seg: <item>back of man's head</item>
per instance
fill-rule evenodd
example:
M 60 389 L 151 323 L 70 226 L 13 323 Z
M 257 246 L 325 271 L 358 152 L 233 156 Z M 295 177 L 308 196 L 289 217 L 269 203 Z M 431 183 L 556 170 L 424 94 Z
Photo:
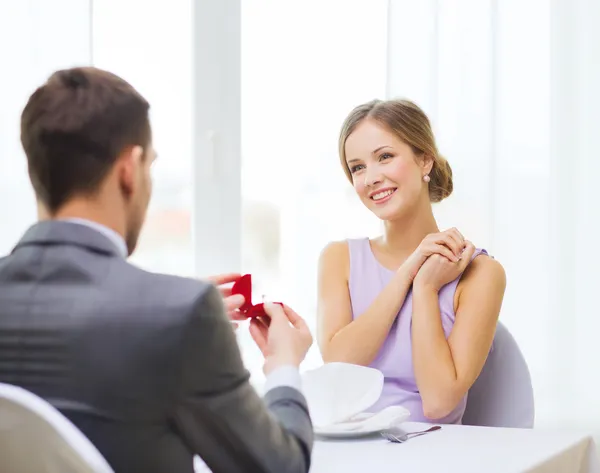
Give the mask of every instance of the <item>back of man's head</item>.
M 29 175 L 38 200 L 52 216 L 70 199 L 78 195 L 94 195 L 122 152 L 129 147 L 138 146 L 145 150 L 151 141 L 151 133 L 148 114 L 149 104 L 129 83 L 112 73 L 91 67 L 85 67 L 57 71 L 31 95 L 21 117 L 21 141 L 27 158 Z

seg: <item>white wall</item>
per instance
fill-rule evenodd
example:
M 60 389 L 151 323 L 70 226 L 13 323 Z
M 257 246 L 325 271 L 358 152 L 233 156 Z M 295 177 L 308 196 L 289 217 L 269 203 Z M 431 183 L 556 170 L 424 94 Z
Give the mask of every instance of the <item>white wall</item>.
M 600 253 L 595 249 L 600 231 L 600 210 L 597 203 L 598 176 L 600 176 L 600 161 L 598 157 L 598 136 L 600 129 L 600 64 L 597 60 L 600 56 L 600 3 L 594 0 L 577 0 L 567 3 L 556 0 L 552 2 L 551 29 L 552 53 L 551 70 L 551 179 L 549 204 L 551 216 L 551 232 L 552 282 L 550 294 L 553 356 L 548 362 L 557 399 L 557 412 L 565 411 L 566 422 L 588 426 L 600 432 L 600 403 L 598 397 L 600 382 L 598 335 L 600 331 L 600 310 L 598 306 L 598 289 L 600 285 Z
M 0 219 L 2 226 L 0 233 L 0 255 L 10 251 L 25 230 L 36 218 L 35 202 L 26 171 L 26 162 L 19 139 L 20 114 L 30 94 L 55 70 L 80 65 L 89 65 L 91 59 L 90 22 L 90 0 L 32 0 L 28 1 L 0 0 L 0 64 L 1 70 L 0 91 Z

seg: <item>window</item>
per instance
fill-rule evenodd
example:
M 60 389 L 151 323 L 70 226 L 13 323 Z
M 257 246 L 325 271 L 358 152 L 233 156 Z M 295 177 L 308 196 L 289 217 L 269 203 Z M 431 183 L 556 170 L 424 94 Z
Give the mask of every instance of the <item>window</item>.
M 380 224 L 358 201 L 339 164 L 337 137 L 344 118 L 354 106 L 375 98 L 384 98 L 386 90 L 387 30 L 387 0 L 349 2 L 342 0 L 273 2 L 266 0 L 242 1 L 242 265 L 244 272 L 252 272 L 256 299 L 265 294 L 270 300 L 284 301 L 306 319 L 314 333 L 316 318 L 316 281 L 318 255 L 328 241 L 355 236 L 367 236 L 377 231 Z M 239 337 L 247 365 L 252 373 L 259 375 L 263 360 L 244 329 L 240 331 Z M 316 343 L 303 368 L 308 368 L 321 361 Z
M 189 276 L 195 275 L 192 229 L 193 161 L 192 132 L 193 122 L 192 83 L 192 51 L 193 43 L 192 0 L 176 0 L 168 2 L 145 2 L 141 0 L 122 2 L 115 0 L 93 0 L 92 52 L 94 65 L 118 74 L 139 90 L 151 104 L 151 119 L 154 133 L 153 140 L 158 156 L 154 169 L 154 191 L 147 217 L 137 249 L 130 261 L 150 270 Z
M 2 67 L 2 76 L 0 80 L 0 194 L 0 219 L 3 223 L 0 235 L 0 256 L 9 253 L 25 232 L 37 219 L 35 200 L 28 177 L 26 161 L 20 142 L 20 117 L 27 100 L 34 90 L 56 70 L 77 65 L 88 64 L 90 60 L 90 31 L 89 26 L 90 2 L 75 0 L 58 0 L 51 2 L 36 0 L 24 1 L 0 1 L 0 59 Z
M 77 0 L 0 2 L 0 56 L 4 67 L 0 92 L 0 218 L 7 223 L 0 234 L 0 253 L 8 252 L 35 218 L 35 204 L 19 139 L 19 116 L 30 93 L 56 69 L 91 64 L 111 70 L 128 80 L 149 99 L 159 161 L 155 165 L 155 191 L 134 263 L 154 271 L 200 276 L 235 270 L 253 273 L 257 300 L 264 294 L 293 306 L 315 331 L 317 257 L 327 241 L 378 233 L 381 224 L 358 202 L 338 163 L 337 136 L 343 119 L 355 105 L 376 98 L 403 96 L 415 101 L 430 115 L 442 154 L 446 154 L 454 170 L 455 193 L 434 210 L 441 228 L 456 225 L 479 245 L 490 249 L 506 267 L 509 281 L 501 318 L 519 341 L 533 374 L 540 421 L 560 425 L 598 423 L 593 396 L 599 379 L 590 375 L 596 323 L 592 309 L 598 256 L 589 250 L 589 237 L 597 234 L 598 218 L 593 218 L 598 161 L 595 156 L 598 98 L 594 50 L 598 12 L 588 1 L 556 2 L 397 0 L 289 0 L 285 2 L 266 0 L 157 1 Z M 243 354 L 252 373 L 260 379 L 262 359 L 243 328 L 238 334 Z M 316 345 L 303 368 L 314 366 L 320 359 Z M 561 406 L 575 398 L 577 407 L 557 416 Z

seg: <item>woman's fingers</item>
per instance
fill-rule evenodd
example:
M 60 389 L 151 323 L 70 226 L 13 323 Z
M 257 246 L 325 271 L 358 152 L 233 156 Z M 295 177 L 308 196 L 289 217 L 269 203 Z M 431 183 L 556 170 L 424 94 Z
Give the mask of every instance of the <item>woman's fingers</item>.
M 434 254 L 439 254 L 445 257 L 452 262 L 457 262 L 459 259 L 446 245 L 442 244 L 434 244 L 429 247 L 428 257 Z
M 456 257 L 456 259 L 448 258 L 453 261 L 457 261 L 463 253 L 465 246 L 465 240 L 461 233 L 457 229 L 454 228 L 440 233 L 430 235 L 428 238 L 430 243 L 437 245 L 445 245 Z M 439 252 L 437 253 L 444 254 Z
M 465 246 L 465 241 L 462 235 L 457 229 L 453 228 L 444 233 L 454 242 L 455 246 L 453 250 L 457 256 L 461 257 L 460 256 L 464 250 Z
M 475 247 L 473 243 L 467 240 L 466 244 L 465 249 L 463 253 L 462 258 L 459 264 L 460 264 L 460 270 L 461 272 L 465 270 L 471 261 L 472 258 L 475 252 Z

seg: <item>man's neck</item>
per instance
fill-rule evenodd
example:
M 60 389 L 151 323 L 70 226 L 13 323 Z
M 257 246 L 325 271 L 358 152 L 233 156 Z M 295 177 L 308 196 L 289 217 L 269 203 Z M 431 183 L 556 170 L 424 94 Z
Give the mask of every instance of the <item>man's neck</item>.
M 125 258 L 129 255 L 129 251 L 125 235 L 125 223 L 124 212 L 121 206 L 117 205 L 110 205 L 87 199 L 73 199 L 65 204 L 52 215 L 44 205 L 38 202 L 38 220 L 41 221 L 53 220 L 70 222 L 84 225 L 98 231 L 108 237 L 114 243 Z
M 90 221 L 107 228 L 125 238 L 125 219 L 123 215 L 123 211 L 117 206 L 111 206 L 88 199 L 73 199 L 64 205 L 54 213 L 51 214 L 43 209 L 40 213 L 40 206 L 38 206 L 38 216 L 39 220 L 75 220 Z

